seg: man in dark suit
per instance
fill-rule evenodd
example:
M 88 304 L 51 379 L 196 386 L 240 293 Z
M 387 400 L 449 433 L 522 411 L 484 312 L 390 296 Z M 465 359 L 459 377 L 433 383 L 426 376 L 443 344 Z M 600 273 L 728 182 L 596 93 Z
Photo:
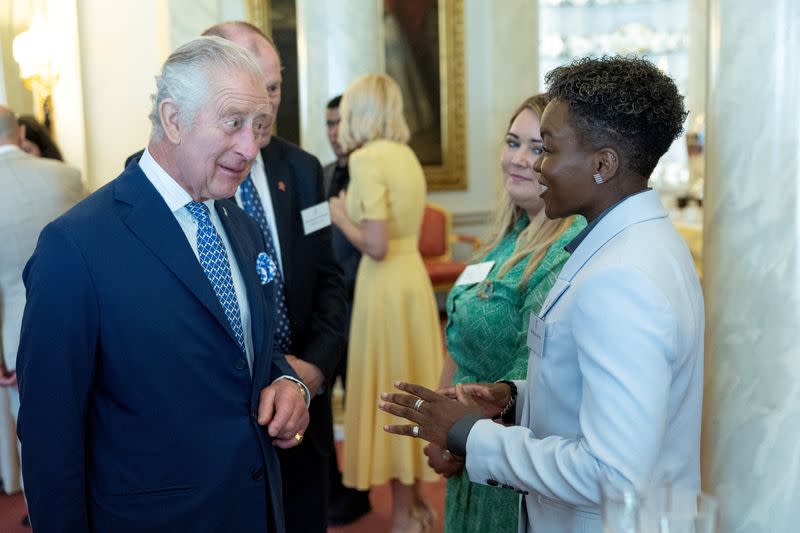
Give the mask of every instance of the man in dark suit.
M 330 463 L 330 503 L 328 511 L 328 525 L 332 527 L 342 526 L 353 522 L 371 511 L 369 492 L 346 487 L 342 484 L 342 475 L 335 460 Z M 346 191 L 350 181 L 348 164 L 349 154 L 343 150 L 338 142 L 338 132 L 340 120 L 339 108 L 341 100 L 341 94 L 330 100 L 326 105 L 325 116 L 327 136 L 337 160 L 323 167 L 325 198 L 335 197 Z M 335 257 L 343 272 L 347 302 L 346 323 L 345 331 L 349 331 L 356 276 L 361 254 L 335 225 L 332 229 L 332 243 Z M 335 375 L 341 377 L 342 385 L 346 387 L 346 376 L 347 358 L 345 349 L 345 355 L 338 365 Z M 331 440 L 331 453 L 335 455 L 335 443 Z
M 303 211 L 316 205 L 326 208 L 322 185 L 322 167 L 315 157 L 265 129 L 260 155 L 254 163 L 251 175 L 236 192 L 236 201 L 258 221 L 266 240 L 272 243 L 279 267 L 277 289 L 284 288 L 279 295 L 279 325 L 276 341 L 297 373 L 312 392 L 313 398 L 309 410 L 311 419 L 304 442 L 296 448 L 279 451 L 283 476 L 284 508 L 289 533 L 324 533 L 327 529 L 327 514 L 329 483 L 329 464 L 336 459 L 331 454 L 330 443 L 332 439 L 331 378 L 343 353 L 346 312 L 341 270 L 333 256 L 330 225 L 320 228 L 304 222 Z M 250 51 L 261 67 L 266 80 L 266 88 L 276 117 L 281 101 L 281 62 L 273 41 L 254 26 L 241 22 L 228 22 L 209 28 L 203 35 L 216 35 L 233 41 Z
M 307 391 L 272 341 L 276 322 L 275 267 L 266 255 L 258 226 L 230 200 L 257 155 L 262 132 L 273 120 L 260 68 L 243 49 L 219 38 L 200 38 L 183 45 L 168 58 L 159 76 L 151 116 L 154 131 L 141 160 L 44 229 L 23 275 L 27 291 L 17 368 L 21 400 L 19 423 L 27 501 L 35 532 L 245 532 L 284 531 L 277 448 L 299 445 L 308 422 Z

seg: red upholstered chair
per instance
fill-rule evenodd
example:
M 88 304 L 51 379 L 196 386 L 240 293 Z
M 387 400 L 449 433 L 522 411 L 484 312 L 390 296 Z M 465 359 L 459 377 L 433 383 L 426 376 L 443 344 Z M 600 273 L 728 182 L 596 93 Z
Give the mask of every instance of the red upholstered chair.
M 464 242 L 472 245 L 475 250 L 479 247 L 480 241 L 475 237 L 464 235 L 452 235 L 452 217 L 449 211 L 437 204 L 427 202 L 425 209 L 418 242 L 419 250 L 435 291 L 448 291 L 453 285 L 458 277 L 468 264 L 463 261 L 453 261 L 451 251 L 451 247 L 454 242 Z

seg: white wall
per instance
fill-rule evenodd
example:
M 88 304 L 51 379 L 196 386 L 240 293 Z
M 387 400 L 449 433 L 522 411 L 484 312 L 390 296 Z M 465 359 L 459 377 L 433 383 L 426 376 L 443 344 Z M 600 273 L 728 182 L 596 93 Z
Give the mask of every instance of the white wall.
M 19 67 L 13 59 L 12 44 L 14 36 L 27 29 L 33 15 L 33 6 L 19 1 L 0 0 L 0 90 L 1 102 L 6 104 L 19 114 L 31 114 L 33 110 L 33 100 L 30 92 L 24 89 L 23 84 L 19 77 Z
M 89 184 L 88 179 L 89 171 L 87 157 L 86 130 L 84 115 L 83 86 L 81 75 L 77 0 L 48 0 L 48 18 L 51 22 L 50 27 L 54 34 L 51 41 L 61 43 L 60 47 L 53 51 L 53 64 L 56 71 L 62 73 L 53 90 L 53 115 L 52 119 L 53 135 L 67 163 L 80 169 L 85 183 Z
M 301 144 L 303 148 L 317 156 L 324 164 L 335 160 L 329 145 L 324 120 L 324 110 L 331 97 L 342 93 L 355 78 L 362 75 L 383 70 L 384 58 L 382 30 L 382 3 L 374 0 L 347 0 L 339 2 L 331 2 L 327 0 L 297 0 L 298 58 Z
M 154 77 L 170 51 L 168 6 L 166 0 L 132 1 L 81 0 L 77 6 L 78 27 L 80 31 L 80 77 L 82 82 L 88 185 L 94 189 L 116 177 L 121 172 L 126 156 L 146 146 L 151 128 L 147 118 L 150 108 L 150 96 L 155 90 Z
M 244 20 L 246 16 L 243 0 L 168 0 L 168 4 L 170 27 L 170 45 L 173 50 L 183 44 L 197 37 L 209 27 L 222 21 L 235 20 Z

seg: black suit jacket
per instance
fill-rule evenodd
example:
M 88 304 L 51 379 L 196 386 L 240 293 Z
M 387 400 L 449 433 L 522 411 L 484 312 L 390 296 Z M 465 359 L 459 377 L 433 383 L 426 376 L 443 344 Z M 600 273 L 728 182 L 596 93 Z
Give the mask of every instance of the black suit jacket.
M 330 226 L 305 236 L 301 214 L 302 210 L 324 201 L 322 168 L 317 158 L 282 138 L 273 136 L 270 142 L 261 152 L 264 161 L 276 222 L 284 274 L 286 295 L 292 338 L 291 353 L 317 366 L 327 378 L 331 377 L 342 354 L 344 346 L 343 319 L 345 304 L 342 274 L 332 252 Z

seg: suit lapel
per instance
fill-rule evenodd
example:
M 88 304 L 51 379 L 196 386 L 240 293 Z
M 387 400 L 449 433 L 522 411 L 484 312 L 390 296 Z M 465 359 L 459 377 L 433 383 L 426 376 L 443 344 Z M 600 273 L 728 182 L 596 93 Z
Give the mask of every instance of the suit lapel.
M 544 318 L 547 313 L 569 287 L 572 280 L 588 261 L 607 243 L 630 226 L 644 221 L 668 216 L 655 190 L 649 190 L 631 196 L 607 213 L 588 234 L 566 262 L 549 293 L 538 316 Z
M 221 220 L 236 259 L 239 270 L 245 286 L 250 314 L 250 320 L 253 339 L 254 358 L 258 357 L 262 350 L 264 331 L 264 300 L 263 289 L 257 276 L 256 267 L 257 256 L 256 251 L 243 229 L 235 219 L 229 215 L 228 208 L 231 204 L 226 205 L 225 201 L 215 201 L 215 208 Z M 255 360 L 253 367 L 257 368 Z
M 180 226 L 162 198 L 146 178 L 138 165 L 133 165 L 120 176 L 115 185 L 115 199 L 131 205 L 131 210 L 122 216 L 123 221 L 132 232 L 141 240 L 220 323 L 236 343 L 236 339 L 222 307 L 209 281 Z
M 284 281 L 288 288 L 293 270 L 290 266 L 289 261 L 291 257 L 293 226 L 294 222 L 292 204 L 295 192 L 291 189 L 294 183 L 290 167 L 285 159 L 278 145 L 277 139 L 273 138 L 272 142 L 262 150 L 262 156 L 265 166 L 268 185 L 276 221 L 277 229 L 281 251 L 281 260 L 283 268 Z

